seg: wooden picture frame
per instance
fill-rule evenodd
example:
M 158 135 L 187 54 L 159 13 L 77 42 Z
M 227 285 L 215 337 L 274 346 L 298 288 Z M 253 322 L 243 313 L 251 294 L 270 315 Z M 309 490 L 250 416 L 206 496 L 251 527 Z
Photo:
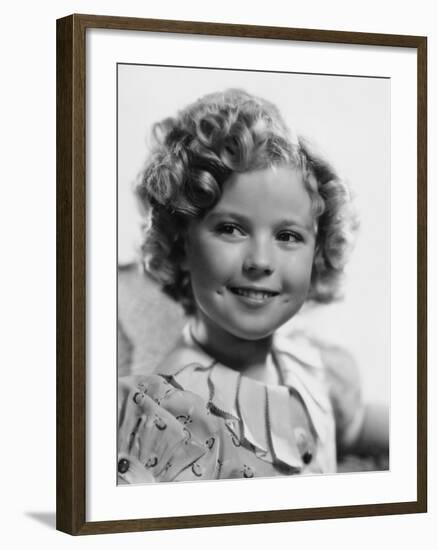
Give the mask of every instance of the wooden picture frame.
M 57 20 L 57 529 L 73 535 L 262 523 L 427 512 L 427 274 L 427 42 L 426 37 L 226 24 L 129 18 L 76 14 Z M 417 66 L 417 291 L 417 402 L 416 499 L 382 503 L 283 509 L 214 514 L 91 521 L 87 520 L 86 431 L 87 358 L 86 349 L 87 314 L 86 270 L 87 212 L 86 166 L 87 162 L 86 135 L 86 89 L 87 67 L 86 34 L 90 29 L 183 35 L 244 38 L 251 40 L 296 41 L 323 44 L 340 44 L 412 49 L 416 54 Z

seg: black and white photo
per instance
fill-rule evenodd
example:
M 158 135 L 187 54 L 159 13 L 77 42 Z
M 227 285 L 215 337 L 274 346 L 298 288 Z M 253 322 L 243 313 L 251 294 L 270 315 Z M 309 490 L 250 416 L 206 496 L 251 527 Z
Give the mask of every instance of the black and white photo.
M 117 64 L 117 144 L 118 294 L 117 338 L 119 393 L 117 478 L 120 485 L 387 470 L 389 466 L 390 356 L 390 82 L 387 78 L 145 65 Z

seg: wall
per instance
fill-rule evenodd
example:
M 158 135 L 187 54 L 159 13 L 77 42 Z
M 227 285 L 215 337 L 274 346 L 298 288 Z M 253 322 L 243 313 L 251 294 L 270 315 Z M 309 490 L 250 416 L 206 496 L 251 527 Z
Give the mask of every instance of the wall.
M 36 543 L 43 547 L 67 548 L 75 545 L 84 548 L 95 548 L 100 542 L 113 549 L 123 544 L 145 545 L 152 548 L 174 544 L 184 548 L 220 548 L 244 544 L 252 548 L 265 548 L 273 544 L 309 549 L 323 547 L 366 549 L 388 545 L 398 549 L 411 548 L 421 542 L 422 547 L 431 548 L 438 518 L 436 489 L 430 489 L 429 514 L 424 515 L 357 519 L 121 535 L 75 539 L 54 531 L 55 487 L 55 126 L 55 19 L 74 12 L 299 27 L 425 35 L 429 36 L 430 151 L 437 150 L 436 130 L 432 122 L 436 120 L 437 74 L 437 36 L 431 2 L 420 0 L 406 7 L 392 0 L 384 2 L 372 0 L 356 3 L 338 0 L 330 2 L 309 0 L 305 3 L 283 2 L 276 0 L 267 3 L 224 1 L 217 3 L 163 0 L 155 3 L 106 1 L 104 6 L 96 0 L 61 1 L 46 4 L 18 1 L 3 7 L 1 114 L 2 140 L 2 178 L 1 225 L 3 265 L 1 302 L 3 315 L 3 397 L 1 401 L 4 417 L 1 490 L 4 502 L 2 539 L 8 539 L 7 547 L 16 548 Z M 437 438 L 433 423 L 438 412 L 433 393 L 438 386 L 436 373 L 430 368 L 430 464 L 434 465 L 437 458 Z M 437 324 L 436 291 L 430 288 L 430 327 Z M 430 281 L 437 280 L 437 259 L 430 247 Z M 436 180 L 437 162 L 430 154 L 429 182 Z M 437 363 L 437 342 L 431 342 L 429 360 L 431 366 Z M 431 185 L 429 198 L 432 213 L 437 206 L 437 192 Z M 429 238 L 432 243 L 438 229 L 436 215 L 431 221 Z M 432 466 L 430 474 L 430 486 L 438 486 L 436 471 Z

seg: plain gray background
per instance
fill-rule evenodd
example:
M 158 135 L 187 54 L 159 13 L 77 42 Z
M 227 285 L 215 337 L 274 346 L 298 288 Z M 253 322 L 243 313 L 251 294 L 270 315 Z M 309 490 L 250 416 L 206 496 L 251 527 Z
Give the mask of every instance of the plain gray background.
M 434 423 L 438 415 L 438 375 L 435 367 L 438 363 L 438 348 L 435 334 L 438 321 L 438 295 L 434 281 L 438 281 L 438 262 L 436 242 L 438 229 L 438 190 L 430 184 L 430 249 L 429 368 L 430 427 L 429 447 L 430 475 L 429 514 L 378 517 L 310 522 L 216 528 L 73 538 L 54 531 L 55 491 L 55 101 L 55 19 L 74 12 L 314 28 L 425 35 L 429 35 L 429 131 L 430 141 L 429 182 L 438 181 L 437 149 L 438 35 L 434 5 L 427 0 L 406 4 L 395 1 L 368 0 L 364 2 L 309 0 L 305 3 L 287 3 L 280 0 L 247 3 L 228 0 L 213 2 L 162 0 L 156 2 L 108 0 L 105 4 L 97 0 L 64 0 L 45 4 L 19 0 L 4 6 L 1 56 L 3 73 L 1 93 L 2 178 L 1 225 L 3 263 L 1 293 L 3 338 L 2 343 L 2 476 L 2 519 L 1 542 L 8 548 L 26 548 L 37 545 L 45 549 L 96 548 L 118 549 L 130 545 L 143 548 L 215 549 L 240 548 L 264 549 L 279 546 L 321 550 L 334 547 L 340 550 L 367 550 L 384 547 L 409 550 L 421 544 L 422 548 L 435 548 L 438 522 L 438 477 L 435 465 L 438 461 L 438 435 Z

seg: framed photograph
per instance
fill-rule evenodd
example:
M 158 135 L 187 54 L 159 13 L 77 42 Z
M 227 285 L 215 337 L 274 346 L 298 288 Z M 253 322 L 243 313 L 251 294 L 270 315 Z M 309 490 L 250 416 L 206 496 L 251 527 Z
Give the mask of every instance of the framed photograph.
M 427 41 L 425 37 L 83 15 L 73 15 L 57 20 L 57 529 L 74 535 L 426 512 L 427 508 L 427 315 L 426 311 L 427 143 Z

